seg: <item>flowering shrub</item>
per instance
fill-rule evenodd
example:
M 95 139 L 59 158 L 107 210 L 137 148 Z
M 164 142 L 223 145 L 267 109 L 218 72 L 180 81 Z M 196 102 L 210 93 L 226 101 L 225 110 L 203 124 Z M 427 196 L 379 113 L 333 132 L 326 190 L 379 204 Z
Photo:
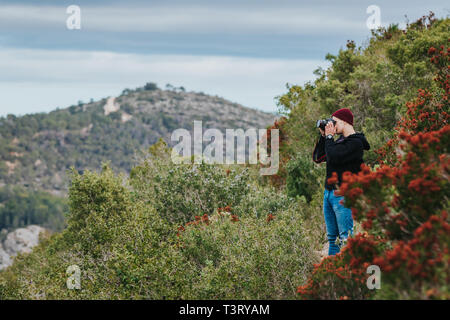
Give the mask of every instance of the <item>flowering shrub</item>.
M 390 291 L 397 294 L 397 298 L 404 299 L 410 297 L 423 299 L 430 298 L 450 299 L 450 293 L 448 287 L 450 280 L 449 266 L 450 258 L 449 250 L 450 236 L 450 225 L 448 222 L 448 212 L 444 210 L 432 216 L 414 231 L 412 239 L 408 241 L 399 241 L 382 255 L 374 258 L 372 263 L 379 266 L 383 272 L 384 281 L 388 284 L 388 288 L 381 293 L 380 297 L 389 297 L 393 294 L 388 291 Z
M 359 174 L 343 173 L 343 182 L 336 194 L 345 196 L 345 206 L 352 209 L 353 218 L 360 223 L 366 233 L 350 238 L 346 247 L 336 256 L 324 259 L 321 264 L 316 265 L 309 282 L 297 289 L 301 298 L 327 298 L 338 299 L 342 297 L 355 299 L 374 298 L 426 299 L 430 298 L 449 299 L 450 272 L 449 263 L 450 225 L 448 216 L 450 189 L 449 177 L 450 165 L 450 126 L 448 122 L 449 100 L 449 50 L 442 45 L 439 52 L 431 47 L 428 53 L 433 56 L 430 61 L 438 67 L 436 79 L 439 88 L 434 91 L 419 90 L 417 98 L 412 102 L 406 103 L 407 113 L 398 123 L 395 137 L 379 150 L 380 164 L 375 170 L 362 163 Z M 374 264 L 380 266 L 382 274 L 381 290 L 371 291 L 365 286 L 367 266 Z M 329 179 L 329 183 L 337 183 L 335 174 Z
M 366 270 L 369 265 L 367 258 L 375 257 L 380 249 L 381 240 L 377 240 L 366 234 L 357 234 L 354 238 L 350 238 L 347 245 L 337 255 L 324 258 L 319 264 L 314 265 L 314 269 L 311 277 L 306 284 L 297 288 L 297 293 L 304 299 L 348 299 L 349 297 L 353 299 L 366 299 L 373 296 L 373 292 L 367 289 L 365 285 L 366 281 Z M 366 261 L 362 261 L 358 256 L 365 257 Z
M 434 79 L 438 85 L 442 90 L 437 90 L 433 92 L 419 88 L 417 97 L 414 101 L 406 102 L 407 109 L 406 114 L 397 124 L 395 128 L 397 132 L 403 129 L 411 134 L 423 133 L 439 129 L 447 124 L 450 116 L 448 106 L 449 84 L 449 75 L 448 56 L 450 48 L 445 49 L 444 45 L 440 45 L 440 51 L 433 47 L 428 50 L 428 54 L 431 55 L 430 62 L 437 68 L 437 73 Z M 377 150 L 379 163 L 384 163 L 394 165 L 397 161 L 395 149 L 399 147 L 399 139 L 403 137 L 399 135 L 388 141 L 386 145 Z

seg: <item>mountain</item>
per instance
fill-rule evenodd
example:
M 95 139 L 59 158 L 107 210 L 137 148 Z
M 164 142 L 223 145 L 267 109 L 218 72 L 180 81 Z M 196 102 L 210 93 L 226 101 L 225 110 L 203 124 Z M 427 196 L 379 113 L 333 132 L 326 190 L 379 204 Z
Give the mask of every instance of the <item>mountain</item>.
M 186 92 L 183 87 L 177 88 L 171 87 L 167 90 L 162 90 L 152 83 L 148 82 L 146 86 L 133 90 L 125 89 L 119 97 L 111 97 L 85 104 L 81 102 L 68 108 L 45 113 L 27 115 L 19 117 L 11 115 L 0 119 L 0 186 L 9 185 L 18 185 L 33 189 L 47 190 L 56 195 L 64 195 L 67 190 L 66 170 L 73 166 L 79 171 L 100 169 L 102 161 L 111 161 L 111 167 L 119 171 L 128 172 L 134 164 L 136 151 L 145 149 L 161 138 L 170 144 L 170 138 L 172 131 L 178 128 L 192 129 L 194 120 L 203 120 L 203 128 L 216 128 L 224 132 L 225 128 L 265 128 L 274 121 L 275 115 L 244 107 L 217 96 L 212 96 L 199 92 Z

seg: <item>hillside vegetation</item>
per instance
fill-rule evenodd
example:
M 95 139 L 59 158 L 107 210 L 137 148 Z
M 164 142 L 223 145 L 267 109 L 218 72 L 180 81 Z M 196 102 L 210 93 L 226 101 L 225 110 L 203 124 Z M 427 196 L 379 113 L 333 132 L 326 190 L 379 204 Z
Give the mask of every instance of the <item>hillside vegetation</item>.
M 170 160 L 168 147 L 162 140 L 153 145 L 129 175 L 117 175 L 106 163 L 101 172 L 72 170 L 67 228 L 60 233 L 45 236 L 31 254 L 19 255 L 12 266 L 0 273 L 0 299 L 374 299 L 448 299 L 450 290 L 449 219 L 449 101 L 449 36 L 450 19 L 435 19 L 431 13 L 400 31 L 395 25 L 374 32 L 367 47 L 358 47 L 351 41 L 336 55 L 326 55 L 332 64 L 328 70 L 316 70 L 317 80 L 302 86 L 287 86 L 287 92 L 277 98 L 284 117 L 276 121 L 272 127 L 281 129 L 281 167 L 278 175 L 262 179 L 254 166 L 227 166 L 200 164 L 176 165 Z M 366 163 L 358 175 L 346 174 L 341 190 L 356 221 L 356 232 L 341 253 L 321 260 L 320 252 L 326 240 L 322 211 L 324 167 L 312 163 L 311 155 L 318 133 L 314 126 L 317 119 L 328 116 L 339 107 L 349 107 L 355 115 L 356 131 L 363 131 L 373 148 L 366 156 Z M 368 290 L 366 267 L 373 264 L 381 267 L 381 290 Z M 75 264 L 81 269 L 81 290 L 68 290 L 66 268 Z
M 0 188 L 0 231 L 23 227 L 34 224 L 38 224 L 50 230 L 57 231 L 61 231 L 65 225 L 64 216 L 62 213 L 67 212 L 68 208 L 65 199 L 54 196 L 46 192 L 40 191 L 30 191 L 20 187 Z M 0 242 L 3 240 L 0 234 Z
M 241 106 L 216 96 L 211 96 L 198 92 L 186 92 L 184 88 L 175 88 L 168 85 L 166 90 L 161 90 L 153 83 L 147 83 L 144 87 L 133 90 L 125 89 L 119 97 L 106 99 L 85 104 L 81 102 L 77 105 L 48 113 L 32 114 L 19 117 L 9 115 L 5 118 L 0 118 L 0 227 L 9 230 L 34 223 L 47 227 L 54 231 L 60 231 L 64 224 L 63 199 L 67 194 L 68 184 L 67 171 L 72 167 L 81 172 L 85 170 L 98 171 L 103 161 L 108 160 L 112 169 L 117 172 L 129 172 L 137 163 L 138 154 L 161 138 L 171 144 L 170 138 L 172 131 L 178 128 L 192 130 L 194 120 L 203 121 L 203 129 L 216 128 L 224 132 L 226 128 L 265 128 L 275 120 L 274 115 Z M 32 207 L 24 203 L 24 194 L 27 194 L 28 202 L 33 202 Z M 41 207 L 41 201 L 43 197 L 47 200 Z M 47 213 L 38 213 L 47 209 Z
M 216 128 L 223 131 L 227 128 L 265 128 L 275 120 L 274 115 L 241 106 L 219 97 L 176 89 L 162 90 L 149 82 L 146 86 L 132 90 L 127 89 L 117 98 L 111 98 L 89 103 L 83 103 L 48 113 L 32 114 L 19 117 L 12 115 L 0 119 L 0 185 L 19 185 L 31 188 L 48 190 L 57 195 L 64 195 L 69 187 L 65 172 L 73 166 L 78 170 L 99 170 L 103 161 L 108 160 L 115 171 L 129 172 L 136 163 L 135 154 L 140 150 L 144 150 L 162 138 L 171 144 L 170 138 L 172 131 L 178 128 L 192 129 L 194 120 L 203 121 L 204 128 Z

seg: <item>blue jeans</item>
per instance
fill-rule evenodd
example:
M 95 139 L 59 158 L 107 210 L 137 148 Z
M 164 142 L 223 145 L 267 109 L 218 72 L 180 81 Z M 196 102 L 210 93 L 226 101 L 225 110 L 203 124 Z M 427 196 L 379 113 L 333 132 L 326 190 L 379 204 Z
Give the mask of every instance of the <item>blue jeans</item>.
M 346 241 L 349 234 L 353 235 L 353 221 L 351 209 L 345 207 L 341 204 L 339 202 L 344 199 L 343 195 L 338 197 L 334 195 L 334 190 L 327 190 L 325 187 L 323 207 L 326 226 L 327 236 L 329 243 L 329 248 L 328 255 L 334 255 L 340 251 L 340 247 L 336 243 L 337 238 L 339 237 L 341 243 Z

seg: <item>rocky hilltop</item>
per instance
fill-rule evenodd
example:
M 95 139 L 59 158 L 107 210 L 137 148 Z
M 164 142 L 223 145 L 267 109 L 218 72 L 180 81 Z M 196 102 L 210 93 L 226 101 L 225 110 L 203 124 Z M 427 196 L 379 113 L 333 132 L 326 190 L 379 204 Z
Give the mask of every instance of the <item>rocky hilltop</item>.
M 75 105 L 45 114 L 35 114 L 18 117 L 11 115 L 0 119 L 0 187 L 4 185 L 18 185 L 46 190 L 58 195 L 64 195 L 67 190 L 67 170 L 73 166 L 80 172 L 87 169 L 98 170 L 101 166 L 102 162 L 108 160 L 116 171 L 128 172 L 134 166 L 136 151 L 145 149 L 161 138 L 170 144 L 171 133 L 178 128 L 192 130 L 194 120 L 202 120 L 204 128 L 215 128 L 225 132 L 226 128 L 234 129 L 265 128 L 274 121 L 275 115 L 248 108 L 220 97 L 207 95 L 201 92 L 186 92 L 183 87 L 164 90 L 158 89 L 156 85 L 149 83 L 144 87 L 133 90 L 126 89 L 119 97 L 110 97 L 97 101 Z

